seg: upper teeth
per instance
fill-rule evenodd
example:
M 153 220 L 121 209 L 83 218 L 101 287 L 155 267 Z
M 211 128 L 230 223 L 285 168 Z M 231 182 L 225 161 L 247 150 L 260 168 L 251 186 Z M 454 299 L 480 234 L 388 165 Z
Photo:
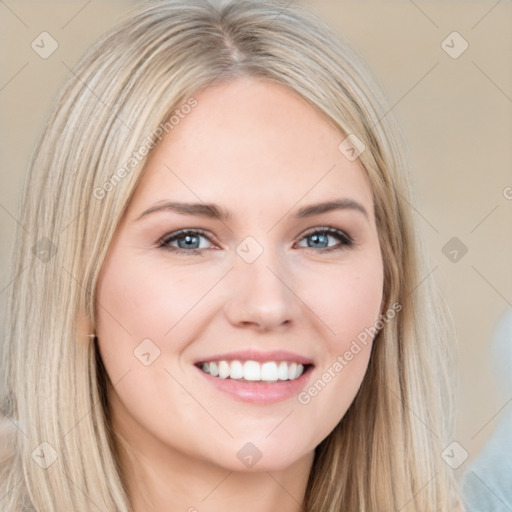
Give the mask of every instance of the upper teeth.
M 251 381 L 264 381 L 293 380 L 299 377 L 304 371 L 304 365 L 293 362 L 270 362 L 260 363 L 256 361 L 248 360 L 243 363 L 238 360 L 228 361 L 223 360 L 215 362 L 204 362 L 201 369 L 213 376 L 217 376 L 223 379 L 227 378 L 236 379 L 243 379 Z

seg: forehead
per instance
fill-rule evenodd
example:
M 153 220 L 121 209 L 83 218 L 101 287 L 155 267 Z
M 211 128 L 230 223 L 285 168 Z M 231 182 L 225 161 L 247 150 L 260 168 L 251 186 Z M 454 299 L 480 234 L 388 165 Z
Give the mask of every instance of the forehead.
M 211 87 L 194 96 L 198 105 L 178 123 L 157 146 L 148 160 L 133 201 L 147 206 L 151 202 L 173 199 L 223 203 L 231 210 L 238 206 L 260 211 L 263 205 L 276 207 L 295 204 L 303 200 L 307 203 L 331 198 L 348 197 L 366 204 L 369 210 L 372 203 L 371 189 L 363 167 L 358 160 L 350 161 L 339 151 L 338 146 L 345 136 L 328 123 L 326 119 L 294 92 L 280 84 L 241 77 L 232 82 Z

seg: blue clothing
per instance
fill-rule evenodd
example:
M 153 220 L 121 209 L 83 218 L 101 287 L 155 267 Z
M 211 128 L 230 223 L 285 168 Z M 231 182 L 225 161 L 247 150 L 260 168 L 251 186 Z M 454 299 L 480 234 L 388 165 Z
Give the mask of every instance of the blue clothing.
M 491 343 L 491 357 L 500 386 L 504 391 L 503 409 L 499 414 L 498 424 L 487 443 L 465 473 L 462 482 L 463 488 L 464 504 L 467 512 L 512 512 L 512 310 L 509 309 L 496 326 Z

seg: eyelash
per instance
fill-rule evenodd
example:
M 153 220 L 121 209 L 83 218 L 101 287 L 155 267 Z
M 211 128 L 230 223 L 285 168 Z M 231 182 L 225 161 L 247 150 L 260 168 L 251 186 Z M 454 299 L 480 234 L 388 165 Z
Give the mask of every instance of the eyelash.
M 158 247 L 177 254 L 200 255 L 205 249 L 192 249 L 188 250 L 175 247 L 168 245 L 172 242 L 188 235 L 194 236 L 199 235 L 211 241 L 204 230 L 198 229 L 185 229 L 165 235 L 158 243 Z M 321 248 L 314 252 L 329 252 L 343 250 L 350 248 L 354 246 L 354 240 L 348 235 L 334 228 L 324 227 L 326 228 L 315 228 L 306 232 L 302 237 L 301 240 L 316 234 L 330 235 L 335 237 L 342 243 L 337 246 L 326 248 Z M 316 249 L 313 247 L 305 247 L 305 249 Z

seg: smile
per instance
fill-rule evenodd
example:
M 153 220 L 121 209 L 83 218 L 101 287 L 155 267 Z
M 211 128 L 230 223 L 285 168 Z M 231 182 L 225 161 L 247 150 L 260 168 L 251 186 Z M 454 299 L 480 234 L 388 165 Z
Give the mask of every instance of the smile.
M 219 360 L 221 361 L 204 362 L 197 365 L 204 372 L 220 379 L 235 379 L 255 382 L 256 381 L 273 382 L 278 381 L 294 380 L 300 377 L 305 370 L 305 366 L 299 363 L 284 361 L 270 361 L 261 363 L 257 361 L 249 360 L 243 362 L 239 360 L 228 361 L 226 360 Z

